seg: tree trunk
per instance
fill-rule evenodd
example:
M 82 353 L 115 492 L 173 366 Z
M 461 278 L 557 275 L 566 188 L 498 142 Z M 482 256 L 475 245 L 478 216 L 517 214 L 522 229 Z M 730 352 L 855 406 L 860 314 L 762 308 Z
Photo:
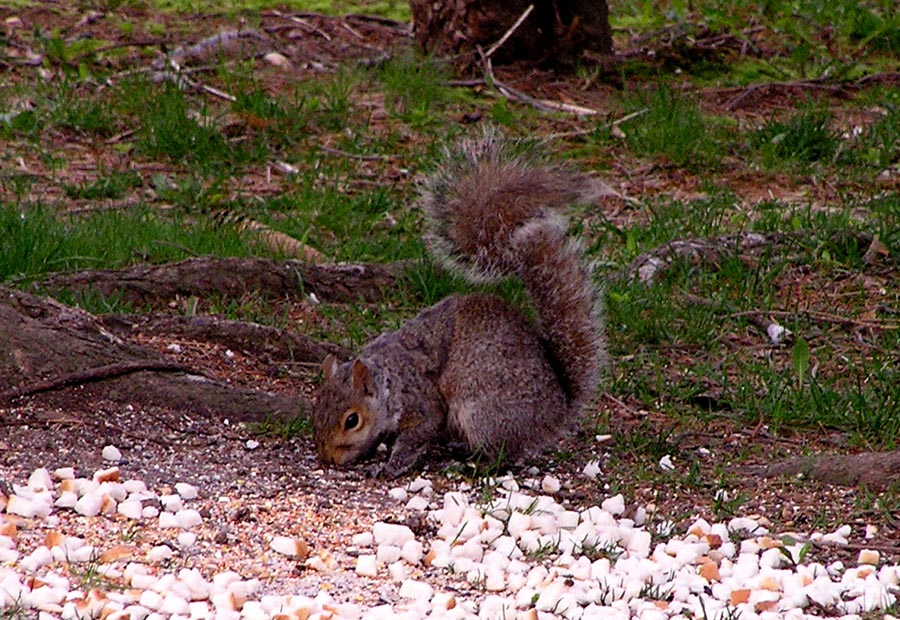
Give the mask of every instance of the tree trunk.
M 612 41 L 606 0 L 410 0 L 416 40 L 423 50 L 435 55 L 459 57 L 463 65 L 477 60 L 477 49 L 486 50 L 499 41 L 533 3 L 534 8 L 509 37 L 490 57 L 495 64 L 519 60 L 558 65 L 571 65 L 578 61 L 585 51 L 602 54 L 612 53 Z

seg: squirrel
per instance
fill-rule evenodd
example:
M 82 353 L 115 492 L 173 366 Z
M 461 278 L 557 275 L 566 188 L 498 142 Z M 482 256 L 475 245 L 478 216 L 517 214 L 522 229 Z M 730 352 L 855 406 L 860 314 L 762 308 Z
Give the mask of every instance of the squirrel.
M 392 478 L 410 471 L 433 443 L 459 444 L 488 458 L 516 458 L 546 445 L 571 426 L 595 393 L 605 355 L 604 323 L 599 291 L 594 285 L 581 240 L 568 237 L 568 221 L 560 210 L 574 203 L 594 200 L 601 191 L 601 182 L 540 162 L 535 156 L 517 153 L 516 144 L 489 129 L 483 136 L 462 141 L 456 153 L 449 152 L 442 171 L 425 180 L 420 199 L 427 221 L 426 246 L 436 261 L 475 284 L 516 276 L 523 282 L 538 314 L 533 322 L 498 296 L 478 293 L 452 295 L 426 309 L 394 331 L 383 334 L 366 344 L 355 359 L 341 364 L 331 355 L 321 364 L 324 378 L 311 414 L 318 457 L 324 465 L 346 465 L 371 457 L 381 442 L 391 445 L 388 460 L 370 470 L 370 474 Z

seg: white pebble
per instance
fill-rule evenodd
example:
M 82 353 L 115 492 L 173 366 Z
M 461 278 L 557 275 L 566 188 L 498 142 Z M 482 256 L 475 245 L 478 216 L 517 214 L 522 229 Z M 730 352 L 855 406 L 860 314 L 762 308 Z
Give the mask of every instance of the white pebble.
M 623 514 L 625 510 L 625 505 L 624 498 L 622 494 L 617 495 L 606 499 L 601 503 L 601 508 L 613 515 L 617 516 Z
M 176 513 L 184 508 L 181 495 L 176 494 L 165 494 L 159 496 L 159 500 L 164 510 L 172 513 Z
M 257 449 L 260 445 L 259 441 L 251 439 L 245 443 L 246 450 L 253 450 Z
M 371 532 L 364 532 L 355 535 L 352 537 L 351 542 L 352 545 L 358 547 L 372 547 L 374 540 L 374 538 Z
M 359 575 L 369 577 L 375 577 L 377 574 L 377 563 L 375 555 L 362 555 L 357 558 L 355 572 Z
M 397 561 L 388 565 L 388 572 L 392 580 L 396 582 L 402 582 L 408 578 L 408 573 L 405 563 Z
M 511 514 L 507 524 L 507 530 L 510 536 L 517 539 L 521 537 L 523 533 L 531 528 L 531 516 L 520 512 L 516 511 Z
M 198 511 L 193 509 L 184 509 L 178 511 L 175 515 L 176 526 L 182 529 L 188 529 L 202 523 L 202 517 Z
M 429 584 L 425 582 L 410 579 L 403 582 L 400 587 L 398 593 L 400 597 L 422 601 L 430 601 L 433 595 L 433 587 Z
M 599 460 L 591 460 L 586 464 L 582 470 L 582 474 L 586 477 L 590 479 L 596 479 L 601 472 L 601 469 Z
M 425 496 L 419 495 L 415 495 L 409 499 L 406 504 L 406 508 L 413 510 L 420 511 L 424 511 L 428 510 L 429 506 L 429 501 Z
M 415 540 L 410 540 L 403 544 L 401 551 L 401 558 L 408 563 L 412 565 L 417 565 L 421 560 L 424 554 L 423 544 Z
M 177 539 L 179 546 L 185 549 L 192 547 L 196 543 L 197 537 L 196 533 L 190 532 L 182 532 L 178 534 Z
M 63 467 L 53 470 L 53 477 L 59 480 L 70 480 L 75 478 L 75 471 L 73 467 Z
M 9 514 L 13 514 L 28 518 L 45 518 L 51 513 L 51 507 L 49 503 L 36 499 L 27 499 L 17 495 L 13 495 L 8 498 L 6 510 Z
M 103 460 L 116 463 L 122 460 L 122 454 L 120 450 L 115 446 L 111 445 L 106 445 L 102 450 L 101 457 L 102 455 Z
M 660 459 L 659 463 L 659 467 L 664 471 L 673 471 L 675 468 L 672 457 L 669 455 L 665 455 Z
M 541 482 L 541 488 L 544 493 L 551 494 L 558 493 L 561 487 L 561 484 L 558 478 L 549 475 L 545 475 Z
M 117 509 L 118 513 L 129 519 L 138 520 L 142 518 L 142 514 L 143 508 L 141 502 L 137 500 L 128 499 L 118 504 Z
M 91 493 L 81 496 L 74 505 L 75 512 L 84 516 L 91 517 L 99 515 L 103 504 L 103 496 L 98 493 Z
M 395 562 L 399 560 L 401 556 L 401 548 L 394 545 L 379 544 L 376 550 L 376 558 L 379 563 L 387 565 Z
M 196 486 L 183 482 L 174 484 L 176 491 L 181 498 L 185 500 L 192 500 L 198 498 L 198 489 Z
M 374 522 L 373 529 L 374 542 L 381 544 L 386 544 L 400 547 L 406 542 L 415 538 L 412 530 L 408 527 L 403 525 L 381 522 Z
M 307 554 L 307 545 L 303 540 L 291 537 L 278 535 L 280 536 L 274 536 L 270 543 L 270 547 L 278 553 L 293 558 L 302 557 Z
M 151 562 L 162 562 L 171 558 L 174 554 L 173 550 L 166 545 L 159 545 L 150 549 L 148 553 L 148 560 Z
M 422 477 L 418 477 L 407 485 L 407 489 L 409 493 L 417 493 L 422 492 L 430 495 L 432 485 L 431 481 Z
M 28 480 L 27 487 L 34 492 L 38 492 L 48 491 L 53 489 L 53 483 L 49 471 L 45 468 L 38 468 L 33 471 Z
M 388 490 L 388 496 L 393 499 L 399 502 L 406 502 L 409 494 L 407 492 L 403 487 L 396 487 Z

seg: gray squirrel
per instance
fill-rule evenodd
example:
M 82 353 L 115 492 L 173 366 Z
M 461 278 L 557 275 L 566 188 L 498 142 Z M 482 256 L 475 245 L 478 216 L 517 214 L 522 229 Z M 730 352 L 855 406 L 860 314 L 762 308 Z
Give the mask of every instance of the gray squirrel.
M 533 322 L 498 296 L 483 294 L 454 294 L 424 310 L 397 329 L 369 341 L 352 361 L 340 363 L 331 355 L 323 363 L 324 378 L 312 414 L 318 459 L 325 465 L 346 465 L 369 458 L 383 441 L 391 445 L 389 458 L 373 472 L 392 479 L 411 470 L 432 444 L 460 444 L 488 458 L 504 457 L 513 459 L 547 445 L 571 427 L 595 393 L 606 354 L 602 306 L 580 240 L 568 237 L 564 207 L 595 199 L 602 183 L 519 154 L 515 144 L 489 129 L 480 137 L 462 141 L 457 151 L 449 153 L 443 169 L 426 180 L 420 197 L 427 219 L 426 245 L 436 261 L 474 283 L 517 277 L 524 283 L 539 317 Z

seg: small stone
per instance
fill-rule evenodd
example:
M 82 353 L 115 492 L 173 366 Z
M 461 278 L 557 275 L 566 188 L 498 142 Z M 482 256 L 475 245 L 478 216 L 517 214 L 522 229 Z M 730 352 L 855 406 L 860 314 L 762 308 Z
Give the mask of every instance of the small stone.
M 106 445 L 102 450 L 101 457 L 102 455 L 103 460 L 113 462 L 119 462 L 122 458 L 122 454 L 120 450 L 115 446 L 111 445 Z
M 8 500 L 6 510 L 8 513 L 17 515 L 28 518 L 45 518 L 50 514 L 51 508 L 49 504 L 43 501 L 36 499 L 28 499 L 15 495 L 11 495 Z
M 601 472 L 600 464 L 598 460 L 591 460 L 583 467 L 582 474 L 586 477 L 590 479 L 596 479 Z
M 401 598 L 406 598 L 421 601 L 430 601 L 433 595 L 433 587 L 426 582 L 414 580 L 406 580 L 401 585 L 398 593 Z
M 618 495 L 605 499 L 601 504 L 601 508 L 606 511 L 615 516 L 623 514 L 625 510 L 625 502 L 622 494 L 616 494 Z
M 49 471 L 45 468 L 38 468 L 33 471 L 28 480 L 27 485 L 28 489 L 36 493 L 52 490 L 53 484 Z
M 100 514 L 103 504 L 103 496 L 95 493 L 87 494 L 78 499 L 73 508 L 74 508 L 75 512 L 84 516 L 92 517 Z
M 120 471 L 118 467 L 114 466 L 109 468 L 96 471 L 93 476 L 93 481 L 98 483 L 107 482 L 116 482 L 120 480 Z
M 388 496 L 395 500 L 399 502 L 406 502 L 408 499 L 408 494 L 406 490 L 402 487 L 396 487 L 388 490 Z
M 374 538 L 371 532 L 365 532 L 354 535 L 351 540 L 351 544 L 356 547 L 372 547 L 374 540 Z
M 701 565 L 698 573 L 709 582 L 716 582 L 720 581 L 720 574 L 717 566 L 713 561 L 708 561 Z
M 429 503 L 427 498 L 421 495 L 415 495 L 409 499 L 406 504 L 406 508 L 411 510 L 422 511 L 426 511 L 429 507 Z
M 430 495 L 430 490 L 432 486 L 432 482 L 427 479 L 422 477 L 418 477 L 411 482 L 407 487 L 408 493 L 417 493 L 422 492 Z
M 63 468 L 58 468 L 53 471 L 53 477 L 59 480 L 70 480 L 75 478 L 75 471 L 73 467 L 61 467 Z
M 375 577 L 377 574 L 377 563 L 375 555 L 362 555 L 357 558 L 355 572 L 359 575 L 369 577 Z
M 288 69 L 291 67 L 291 63 L 287 57 L 275 51 L 267 53 L 263 57 L 264 60 L 271 65 L 279 68 Z
M 424 554 L 424 549 L 422 544 L 415 540 L 410 540 L 402 545 L 400 556 L 403 560 L 412 565 L 417 565 L 421 561 Z
M 179 546 L 183 549 L 187 549 L 191 547 L 196 543 L 197 537 L 195 533 L 186 531 L 178 534 L 177 539 Z
M 659 467 L 664 471 L 673 471 L 675 468 L 672 457 L 669 455 L 665 455 L 660 459 L 659 463 Z
M 732 591 L 730 595 L 730 603 L 732 607 L 739 605 L 739 604 L 748 602 L 751 593 L 751 589 L 738 589 Z
M 187 500 L 192 500 L 198 498 L 198 489 L 196 486 L 183 482 L 175 483 L 175 490 L 182 499 Z
M 136 520 L 140 520 L 143 515 L 143 507 L 140 501 L 128 499 L 118 504 L 117 509 L 118 513 L 129 519 Z
M 295 538 L 284 536 L 275 536 L 270 543 L 270 547 L 277 552 L 293 559 L 304 560 L 307 558 L 309 550 L 306 541 L 300 538 Z
M 549 475 L 545 475 L 541 482 L 541 488 L 543 492 L 549 494 L 553 494 L 558 493 L 561 487 L 561 484 L 558 478 Z
M 173 550 L 169 547 L 165 545 L 159 545 L 152 548 L 148 553 L 148 560 L 151 562 L 162 562 L 171 558 L 174 554 Z
M 203 520 L 202 517 L 198 511 L 193 509 L 184 509 L 179 511 L 175 514 L 176 526 L 182 529 L 188 529 L 197 525 L 201 524 Z
M 400 547 L 409 540 L 414 540 L 415 536 L 410 528 L 403 525 L 381 522 L 374 522 L 373 529 L 374 543 L 392 545 Z
M 387 565 L 395 562 L 399 560 L 401 556 L 401 548 L 396 546 L 385 544 L 379 544 L 376 550 L 376 558 L 379 563 Z
M 858 564 L 863 565 L 870 565 L 877 566 L 880 561 L 880 554 L 878 550 L 862 549 L 859 553 Z
M 246 449 L 249 450 L 253 450 L 257 449 L 260 445 L 260 444 L 257 440 L 249 439 L 245 444 Z

